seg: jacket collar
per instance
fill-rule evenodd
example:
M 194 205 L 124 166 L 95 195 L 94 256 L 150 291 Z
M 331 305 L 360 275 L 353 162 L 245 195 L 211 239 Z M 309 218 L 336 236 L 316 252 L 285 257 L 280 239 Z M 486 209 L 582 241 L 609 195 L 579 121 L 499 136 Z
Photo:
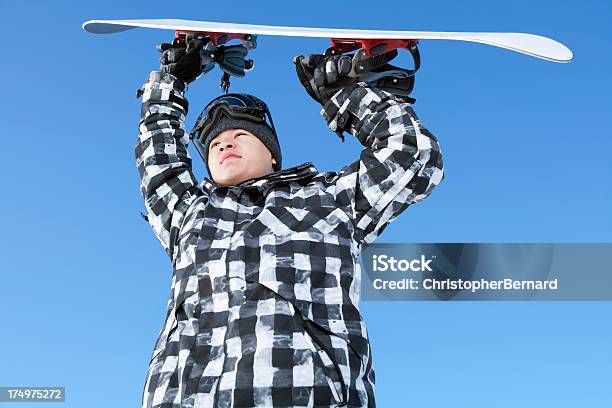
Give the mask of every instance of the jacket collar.
M 199 185 L 202 191 L 210 195 L 215 189 L 226 187 L 224 188 L 245 189 L 254 188 L 262 190 L 272 185 L 282 182 L 286 182 L 314 176 L 319 172 L 311 162 L 305 162 L 305 163 L 260 177 L 247 180 L 234 186 L 221 186 L 208 177 L 204 178 Z

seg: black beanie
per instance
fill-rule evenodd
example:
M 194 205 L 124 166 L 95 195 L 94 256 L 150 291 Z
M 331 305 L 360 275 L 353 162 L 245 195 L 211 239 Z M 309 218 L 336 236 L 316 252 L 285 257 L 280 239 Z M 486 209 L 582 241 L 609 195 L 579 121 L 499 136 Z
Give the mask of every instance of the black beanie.
M 243 129 L 248 131 L 258 138 L 268 149 L 276 160 L 276 164 L 272 166 L 276 172 L 282 168 L 282 160 L 281 151 L 277 136 L 270 126 L 264 123 L 256 123 L 241 119 L 235 119 L 222 115 L 217 125 L 209 131 L 203 144 L 205 157 L 204 160 L 209 176 L 211 174 L 208 164 L 208 158 L 209 146 L 213 139 L 222 132 L 229 129 Z

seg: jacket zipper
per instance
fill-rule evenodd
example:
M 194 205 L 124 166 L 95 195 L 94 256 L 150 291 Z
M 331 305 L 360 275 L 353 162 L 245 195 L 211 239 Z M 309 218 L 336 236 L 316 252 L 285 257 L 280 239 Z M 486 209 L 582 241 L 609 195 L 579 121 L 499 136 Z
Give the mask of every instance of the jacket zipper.
M 304 329 L 306 335 L 305 337 L 308 342 L 311 340 L 316 343 L 319 347 L 328 357 L 331 360 L 338 375 L 338 379 L 341 384 L 342 392 L 342 398 L 337 395 L 337 391 L 332 379 L 327 375 L 328 382 L 331 390 L 338 403 L 338 407 L 347 407 L 348 395 L 347 388 L 339 366 L 333 354 L 327 351 L 324 346 L 313 333 L 316 331 L 315 324 L 307 319 L 304 319 L 299 310 L 295 310 L 295 314 L 299 317 L 303 324 L 302 326 Z M 324 368 L 326 367 L 318 353 L 317 347 L 313 344 L 311 344 L 311 349 L 312 347 L 316 358 L 318 358 Z

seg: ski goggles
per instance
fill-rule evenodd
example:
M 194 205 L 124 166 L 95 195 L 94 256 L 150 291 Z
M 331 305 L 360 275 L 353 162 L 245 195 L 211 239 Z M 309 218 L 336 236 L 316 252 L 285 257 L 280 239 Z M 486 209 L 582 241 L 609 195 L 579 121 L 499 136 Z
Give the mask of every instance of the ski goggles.
M 189 136 L 204 161 L 207 156 L 205 143 L 209 132 L 216 127 L 223 115 L 233 119 L 246 120 L 258 124 L 262 123 L 266 124 L 276 133 L 270 112 L 266 104 L 260 99 L 248 94 L 225 94 L 214 99 L 206 106 L 200 114 L 193 129 L 190 132 Z

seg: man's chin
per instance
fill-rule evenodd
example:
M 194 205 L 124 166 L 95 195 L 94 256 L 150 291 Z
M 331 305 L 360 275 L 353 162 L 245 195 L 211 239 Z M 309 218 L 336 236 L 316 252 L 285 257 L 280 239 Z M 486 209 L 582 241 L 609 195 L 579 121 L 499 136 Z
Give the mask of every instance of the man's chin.
M 256 173 L 255 175 L 253 171 L 249 171 L 242 166 L 228 166 L 227 168 L 223 169 L 222 174 L 213 179 L 217 184 L 225 186 L 233 185 L 237 185 L 243 182 L 251 179 L 261 177 L 274 171 L 272 170 L 267 173 L 263 172 L 260 174 Z
M 218 178 L 217 184 L 224 185 L 224 186 L 235 185 L 239 184 L 244 181 L 246 181 L 249 177 L 245 176 L 242 172 L 237 171 L 233 172 L 229 171 L 224 173 L 221 177 Z

